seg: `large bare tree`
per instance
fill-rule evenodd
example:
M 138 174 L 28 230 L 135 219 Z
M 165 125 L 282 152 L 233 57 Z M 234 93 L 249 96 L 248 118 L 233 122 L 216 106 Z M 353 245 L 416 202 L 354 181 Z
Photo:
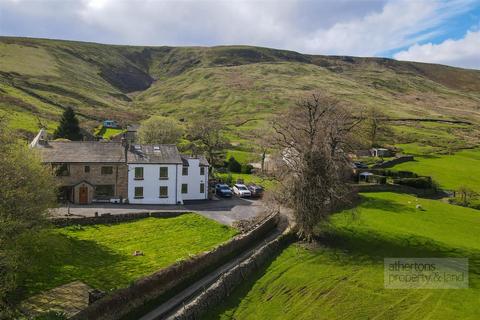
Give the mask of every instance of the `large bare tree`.
M 278 117 L 273 121 L 274 137 L 273 145 L 278 151 L 281 158 L 280 165 L 277 169 L 275 175 L 279 183 L 279 188 L 275 194 L 275 198 L 283 205 L 292 210 L 296 226 L 300 237 L 310 241 L 314 235 L 315 227 L 321 222 L 327 219 L 330 214 L 342 204 L 348 201 L 351 191 L 348 186 L 349 170 L 349 163 L 347 152 L 352 135 L 352 130 L 361 120 L 357 118 L 353 118 L 350 111 L 337 99 L 331 96 L 320 93 L 315 93 L 311 97 L 301 100 L 284 114 Z

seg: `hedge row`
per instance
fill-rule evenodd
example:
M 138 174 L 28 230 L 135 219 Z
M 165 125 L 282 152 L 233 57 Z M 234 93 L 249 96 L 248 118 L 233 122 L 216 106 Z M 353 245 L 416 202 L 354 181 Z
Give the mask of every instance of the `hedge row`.
M 420 189 L 433 189 L 437 187 L 431 178 L 432 177 L 419 177 L 417 178 L 408 178 L 394 179 L 393 181 L 395 184 L 404 185 Z

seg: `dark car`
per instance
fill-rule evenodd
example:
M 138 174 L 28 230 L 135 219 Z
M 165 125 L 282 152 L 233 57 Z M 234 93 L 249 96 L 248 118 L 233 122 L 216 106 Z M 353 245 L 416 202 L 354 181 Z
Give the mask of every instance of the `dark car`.
M 365 164 L 361 162 L 354 162 L 353 164 L 355 168 L 360 169 L 367 169 L 369 168 L 368 165 Z
M 233 194 L 230 188 L 227 184 L 217 184 L 215 187 L 215 192 L 218 196 L 225 197 L 232 197 Z
M 263 187 L 253 184 L 252 185 L 248 185 L 247 187 L 251 193 L 251 197 L 262 197 L 264 189 L 263 188 Z

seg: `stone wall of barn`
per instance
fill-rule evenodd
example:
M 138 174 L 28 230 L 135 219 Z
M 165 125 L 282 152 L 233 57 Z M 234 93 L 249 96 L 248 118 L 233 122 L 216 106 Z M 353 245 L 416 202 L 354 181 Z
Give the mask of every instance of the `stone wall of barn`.
M 94 186 L 101 185 L 114 185 L 114 198 L 119 198 L 128 199 L 128 166 L 124 163 L 68 163 L 69 174 L 65 176 L 57 176 L 57 180 L 61 186 L 73 186 L 83 181 L 87 182 Z M 111 173 L 102 172 L 102 167 L 112 167 Z M 95 193 L 92 198 L 95 199 Z

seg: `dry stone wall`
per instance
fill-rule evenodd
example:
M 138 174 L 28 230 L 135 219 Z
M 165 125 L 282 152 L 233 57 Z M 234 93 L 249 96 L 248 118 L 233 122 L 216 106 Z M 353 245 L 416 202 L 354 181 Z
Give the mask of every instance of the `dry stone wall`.
M 50 220 L 55 226 L 60 227 L 64 227 L 74 225 L 84 225 L 107 224 L 118 223 L 138 220 L 150 217 L 163 218 L 167 218 L 174 217 L 190 212 L 188 211 L 174 211 L 170 212 L 145 212 L 122 214 L 103 214 L 96 217 L 90 217 L 54 218 Z
M 237 287 L 255 273 L 262 269 L 270 261 L 287 245 L 296 239 L 292 233 L 287 233 L 281 235 L 268 243 L 259 249 L 249 258 L 233 268 L 223 275 L 211 286 L 202 293 L 194 300 L 183 307 L 171 317 L 176 320 L 195 319 L 200 319 L 202 315 L 212 308 L 223 302 Z
M 178 262 L 151 275 L 134 282 L 130 287 L 118 290 L 97 301 L 72 318 L 75 320 L 84 319 L 93 320 L 97 319 L 108 320 L 120 319 L 126 316 L 163 296 L 170 296 L 175 293 L 181 288 L 204 275 L 215 268 L 225 263 L 235 255 L 240 253 L 247 249 L 266 237 L 277 225 L 279 214 L 272 214 L 262 221 L 258 223 L 254 229 L 247 233 L 238 235 L 229 241 L 208 252 L 201 253 L 189 259 Z

